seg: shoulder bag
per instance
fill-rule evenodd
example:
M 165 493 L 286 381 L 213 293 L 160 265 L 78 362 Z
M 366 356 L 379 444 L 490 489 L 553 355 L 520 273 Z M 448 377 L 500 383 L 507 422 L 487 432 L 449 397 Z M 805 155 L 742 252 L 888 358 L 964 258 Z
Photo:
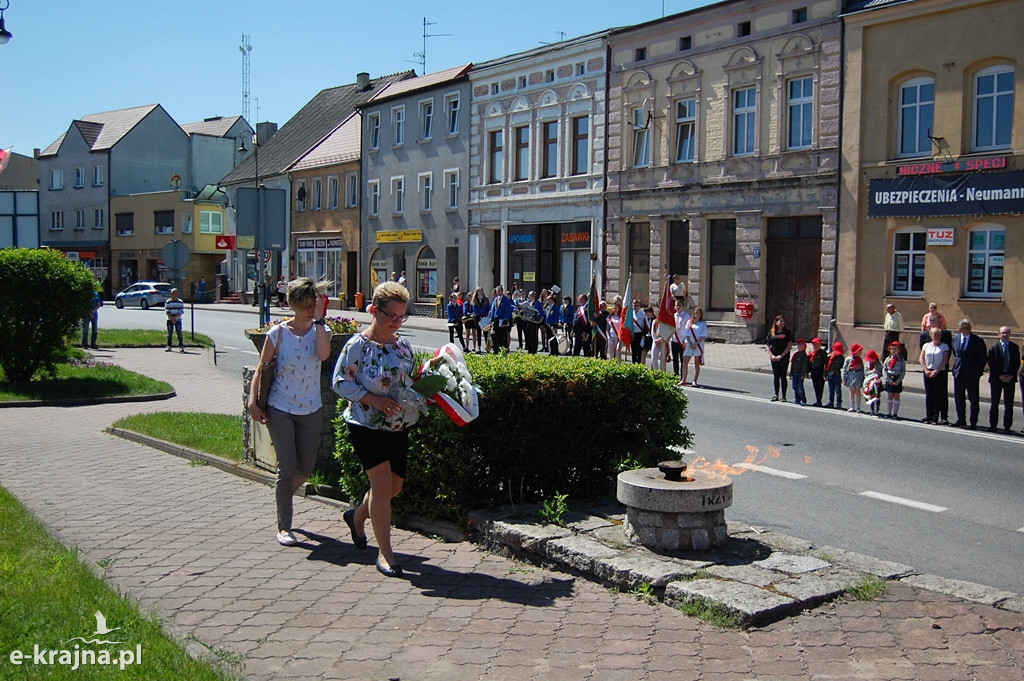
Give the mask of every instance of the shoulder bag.
M 261 363 L 261 372 L 260 381 L 256 398 L 256 404 L 262 411 L 266 411 L 269 392 L 274 380 L 276 371 L 276 357 L 279 350 L 280 342 L 280 338 L 278 342 L 275 346 L 275 352 L 273 357 L 266 361 Z M 265 342 L 270 341 L 269 333 Z

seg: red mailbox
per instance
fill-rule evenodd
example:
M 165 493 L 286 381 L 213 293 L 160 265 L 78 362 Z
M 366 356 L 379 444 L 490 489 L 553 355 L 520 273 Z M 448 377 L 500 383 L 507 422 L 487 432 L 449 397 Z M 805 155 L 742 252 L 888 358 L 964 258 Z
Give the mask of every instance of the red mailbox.
M 737 301 L 735 308 L 735 315 L 744 319 L 749 319 L 753 317 L 754 311 L 754 303 L 747 301 Z

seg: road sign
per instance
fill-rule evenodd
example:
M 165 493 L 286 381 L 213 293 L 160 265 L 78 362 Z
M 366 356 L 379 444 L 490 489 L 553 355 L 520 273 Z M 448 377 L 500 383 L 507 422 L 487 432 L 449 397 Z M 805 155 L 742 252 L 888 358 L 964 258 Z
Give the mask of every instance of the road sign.
M 266 248 L 263 252 L 263 262 L 265 263 L 269 263 L 271 259 L 272 255 L 272 251 Z
M 166 243 L 161 252 L 161 258 L 166 267 L 172 270 L 182 270 L 188 265 L 191 255 L 189 248 L 182 240 L 174 240 Z

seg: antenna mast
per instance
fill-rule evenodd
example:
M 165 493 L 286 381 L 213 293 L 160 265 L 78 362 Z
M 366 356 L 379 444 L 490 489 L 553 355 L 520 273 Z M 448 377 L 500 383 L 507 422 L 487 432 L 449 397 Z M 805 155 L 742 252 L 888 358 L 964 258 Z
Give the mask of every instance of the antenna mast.
M 422 51 L 413 53 L 413 56 L 417 58 L 414 63 L 419 63 L 421 71 L 419 75 L 424 75 L 426 72 L 426 43 L 428 37 L 444 37 L 451 36 L 451 34 L 428 34 L 428 26 L 432 25 L 436 25 L 436 22 L 428 22 L 426 17 L 423 17 L 423 31 L 422 35 L 423 43 L 423 47 Z
M 246 121 L 252 123 L 249 121 L 250 109 L 249 105 L 250 83 L 250 54 L 252 50 L 248 35 L 242 34 L 242 43 L 239 47 L 242 57 L 242 109 L 241 114 Z

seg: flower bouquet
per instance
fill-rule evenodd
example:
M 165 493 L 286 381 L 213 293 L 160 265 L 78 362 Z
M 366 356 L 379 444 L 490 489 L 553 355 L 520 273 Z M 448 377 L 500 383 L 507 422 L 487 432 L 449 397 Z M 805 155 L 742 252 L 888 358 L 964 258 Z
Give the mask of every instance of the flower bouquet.
M 479 388 L 473 384 L 461 350 L 452 344 L 446 344 L 436 351 L 433 358 L 424 363 L 419 370 L 417 379 L 412 385 L 412 390 L 421 395 L 429 402 L 438 405 L 457 426 L 465 426 L 479 415 Z

